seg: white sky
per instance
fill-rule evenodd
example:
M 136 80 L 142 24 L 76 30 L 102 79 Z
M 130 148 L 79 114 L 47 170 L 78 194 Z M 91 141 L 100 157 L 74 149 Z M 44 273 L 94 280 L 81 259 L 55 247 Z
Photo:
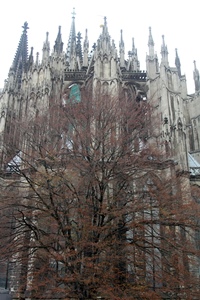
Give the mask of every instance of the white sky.
M 174 67 L 175 51 L 177 47 L 181 63 L 182 74 L 186 74 L 188 85 L 188 93 L 194 92 L 193 75 L 193 60 L 197 60 L 197 66 L 200 71 L 200 41 L 199 37 L 200 33 L 199 18 L 199 0 L 133 0 L 125 0 L 121 1 L 117 0 L 44 0 L 4 0 L 1 4 L 0 29 L 1 46 L 0 49 L 0 87 L 3 87 L 6 78 L 14 57 L 22 31 L 21 27 L 26 20 L 29 24 L 28 37 L 29 50 L 32 45 L 34 48 L 34 55 L 39 52 L 41 58 L 43 43 L 48 30 L 51 49 L 52 50 L 57 33 L 59 24 L 62 28 L 62 37 L 64 44 L 66 50 L 70 30 L 71 18 L 71 13 L 74 6 L 76 13 L 76 32 L 80 31 L 84 38 L 85 29 L 88 29 L 90 48 L 98 38 L 101 31 L 100 25 L 103 23 L 103 16 L 107 17 L 109 32 L 118 49 L 120 34 L 120 30 L 123 29 L 126 55 L 131 48 L 132 38 L 135 37 L 135 45 L 138 50 L 138 55 L 142 69 L 146 69 L 145 63 L 146 53 L 148 50 L 148 27 L 151 26 L 156 50 L 159 56 L 160 62 L 160 49 L 162 40 L 161 35 L 165 34 L 165 41 L 168 47 L 170 66 Z

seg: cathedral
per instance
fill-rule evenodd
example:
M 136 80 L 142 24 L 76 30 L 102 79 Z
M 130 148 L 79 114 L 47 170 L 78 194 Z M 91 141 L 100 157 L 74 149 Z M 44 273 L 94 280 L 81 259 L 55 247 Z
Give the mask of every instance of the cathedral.
M 76 33 L 75 24 L 75 12 L 72 18 L 71 27 L 66 51 L 64 51 L 60 25 L 53 49 L 51 51 L 47 32 L 42 51 L 42 57 L 39 61 L 39 52 L 33 57 L 33 47 L 28 55 L 28 22 L 24 23 L 23 30 L 14 59 L 9 71 L 8 78 L 1 93 L 0 109 L 1 113 L 0 124 L 0 139 L 1 167 L 5 169 L 5 163 L 3 152 L 4 141 L 13 130 L 10 126 L 12 119 L 23 118 L 27 113 L 32 114 L 40 113 L 49 106 L 49 100 L 57 94 L 64 95 L 67 90 L 79 90 L 91 80 L 94 88 L 100 83 L 107 86 L 114 91 L 120 86 L 135 92 L 135 96 L 153 104 L 160 119 L 160 126 L 159 130 L 163 144 L 170 149 L 181 170 L 189 171 L 191 175 L 198 172 L 200 160 L 200 146 L 199 142 L 200 126 L 200 113 L 199 100 L 200 82 L 199 73 L 194 60 L 194 70 L 193 74 L 195 87 L 195 93 L 188 96 L 186 77 L 181 74 L 181 65 L 177 50 L 175 52 L 175 66 L 169 66 L 168 57 L 168 51 L 164 36 L 162 36 L 161 57 L 160 63 L 156 53 L 151 28 L 149 28 L 148 46 L 149 50 L 146 59 L 146 71 L 141 70 L 136 48 L 132 37 L 132 49 L 128 53 L 128 59 L 126 56 L 122 29 L 120 35 L 119 50 L 115 45 L 109 34 L 106 16 L 102 28 L 102 33 L 94 45 L 90 46 L 87 29 L 83 39 L 80 32 Z
M 137 103 L 149 103 L 153 108 L 155 120 L 156 141 L 157 146 L 163 154 L 173 160 L 177 172 L 186 176 L 188 186 L 200 185 L 200 79 L 195 60 L 193 73 L 195 89 L 194 94 L 188 95 L 186 77 L 181 72 L 181 64 L 177 49 L 175 49 L 175 66 L 169 66 L 167 45 L 163 34 L 159 59 L 154 46 L 153 34 L 150 26 L 147 41 L 149 51 L 146 57 L 146 70 L 141 70 L 136 47 L 132 37 L 132 48 L 126 56 L 122 29 L 119 35 L 119 48 L 109 35 L 109 27 L 105 16 L 101 34 L 94 45 L 89 45 L 89 36 L 86 28 L 83 38 L 80 32 L 76 33 L 75 18 L 75 12 L 72 16 L 70 31 L 66 51 L 63 47 L 64 43 L 62 39 L 61 26 L 59 26 L 53 49 L 50 49 L 47 31 L 40 58 L 39 53 L 33 54 L 33 46 L 28 54 L 28 22 L 24 23 L 20 40 L 3 89 L 0 95 L 0 182 L 6 181 L 8 176 L 12 176 L 12 166 L 21 163 L 17 161 L 20 148 L 18 137 L 18 129 L 15 122 L 33 118 L 47 112 L 51 104 L 52 99 L 57 102 L 64 103 L 67 97 L 74 97 L 77 102 L 81 101 L 81 94 L 83 89 L 88 86 L 93 90 L 99 87 L 111 94 L 118 96 L 120 89 L 135 99 Z M 10 139 L 16 147 L 12 153 L 6 154 L 5 145 Z M 5 288 L 4 275 L 0 274 L 0 285 Z

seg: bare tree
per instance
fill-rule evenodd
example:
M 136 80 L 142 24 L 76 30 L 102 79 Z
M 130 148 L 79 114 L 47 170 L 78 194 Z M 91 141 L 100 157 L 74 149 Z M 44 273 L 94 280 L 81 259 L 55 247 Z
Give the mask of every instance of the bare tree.
M 2 182 L 2 191 L 0 205 L 2 215 L 0 233 L 2 259 L 9 261 L 11 286 L 17 297 L 79 299 L 198 299 L 199 293 L 195 267 L 198 260 L 198 249 L 195 245 L 194 238 L 198 226 L 199 206 L 192 198 L 188 186 L 188 179 L 182 175 L 176 175 L 174 160 L 165 160 L 163 155 L 155 146 L 151 121 L 151 109 L 144 100 L 139 102 L 121 97 L 117 99 L 107 95 L 92 95 L 85 92 L 80 102 L 75 99 L 66 99 L 64 105 L 52 105 L 48 113 L 17 124 L 19 132 L 19 147 L 15 158 L 7 163 L 7 176 Z M 13 147 L 10 141 L 5 152 L 10 153 Z

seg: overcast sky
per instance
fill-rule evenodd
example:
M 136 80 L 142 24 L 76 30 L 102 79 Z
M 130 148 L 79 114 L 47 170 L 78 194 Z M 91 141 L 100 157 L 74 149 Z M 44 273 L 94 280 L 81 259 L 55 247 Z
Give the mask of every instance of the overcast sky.
M 32 45 L 34 48 L 34 53 L 39 52 L 41 57 L 43 42 L 48 30 L 51 49 L 52 50 L 57 33 L 59 24 L 62 28 L 62 37 L 64 44 L 64 49 L 66 49 L 69 36 L 71 20 L 71 15 L 74 6 L 76 13 L 76 32 L 80 31 L 84 38 L 85 29 L 88 29 L 90 48 L 98 38 L 101 31 L 100 25 L 103 23 L 103 17 L 106 15 L 107 19 L 109 32 L 118 49 L 120 34 L 120 30 L 123 29 L 126 55 L 131 48 L 132 37 L 135 37 L 135 45 L 138 50 L 138 55 L 142 69 L 146 69 L 145 62 L 146 53 L 148 50 L 148 29 L 151 25 L 156 50 L 160 61 L 161 35 L 165 34 L 165 41 L 168 47 L 170 66 L 174 67 L 175 51 L 177 47 L 181 63 L 182 74 L 186 74 L 188 85 L 188 93 L 194 92 L 193 75 L 193 60 L 195 60 L 200 71 L 200 45 L 199 6 L 199 0 L 192 0 L 188 1 L 180 0 L 125 0 L 121 1 L 105 0 L 44 0 L 7 0 L 1 3 L 0 32 L 1 43 L 0 52 L 0 87 L 4 86 L 4 79 L 6 79 L 15 54 L 22 31 L 21 27 L 26 20 L 29 24 L 28 37 L 29 50 Z

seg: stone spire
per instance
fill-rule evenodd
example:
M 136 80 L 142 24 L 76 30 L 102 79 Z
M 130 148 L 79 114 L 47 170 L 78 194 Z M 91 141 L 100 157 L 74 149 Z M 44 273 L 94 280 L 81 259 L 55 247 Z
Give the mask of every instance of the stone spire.
M 32 68 L 30 67 L 32 67 L 34 62 L 33 53 L 33 47 L 31 47 L 31 51 L 28 59 L 28 67 L 27 68 L 28 70 Z
M 119 45 L 120 57 L 120 67 L 123 68 L 125 67 L 125 49 L 123 37 L 123 32 L 121 29 L 120 34 L 121 32 Z
M 35 66 L 38 67 L 39 65 L 39 52 L 36 53 L 36 57 Z
M 199 91 L 200 89 L 200 82 L 199 71 L 196 66 L 196 62 L 194 59 L 194 66 L 193 77 L 195 85 L 195 92 Z
M 89 47 L 88 32 L 86 28 L 85 32 L 85 36 L 83 48 L 83 67 L 87 67 L 88 65 L 88 57 Z
M 138 59 L 137 50 L 135 46 L 134 38 L 132 38 L 132 51 L 129 51 L 128 54 L 129 55 L 128 68 L 129 71 L 139 71 L 140 67 L 140 64 Z
M 149 27 L 149 35 L 148 40 L 149 54 L 146 55 L 147 71 L 149 79 L 150 78 L 155 78 L 156 74 L 159 72 L 159 68 L 158 59 L 156 52 L 154 50 L 154 43 L 152 35 L 151 27 Z
M 70 32 L 67 48 L 66 54 L 67 60 L 67 61 L 69 64 L 70 65 L 74 56 L 76 52 L 76 38 L 75 21 L 75 9 L 73 8 L 72 16 L 72 20 Z
M 162 63 L 167 66 L 169 65 L 168 58 L 168 51 L 167 47 L 165 43 L 164 35 L 162 35 L 162 41 L 161 52 L 162 60 L 161 58 L 161 63 Z
M 58 54 L 58 55 L 62 53 L 63 51 L 63 45 L 61 33 L 61 26 L 59 26 L 58 32 L 54 47 L 54 52 Z
M 137 48 L 136 50 L 135 45 L 134 38 L 132 38 L 132 55 L 137 56 Z
M 149 56 L 154 56 L 154 43 L 151 30 L 151 27 L 149 27 L 149 35 L 148 42 L 149 52 Z
M 175 50 L 176 55 L 175 59 L 175 63 L 178 73 L 179 78 L 181 78 L 181 65 L 177 50 L 177 47 Z
M 29 29 L 28 24 L 26 21 L 22 27 L 23 28 L 23 32 L 20 39 L 16 53 L 11 67 L 10 70 L 9 74 L 13 74 L 16 81 L 18 85 L 19 88 L 21 84 L 21 80 L 23 71 L 26 71 L 27 66 L 28 52 L 28 46 L 27 29 Z
M 48 38 L 49 34 L 50 33 L 46 32 L 46 39 L 43 45 L 43 49 L 42 49 L 43 51 L 42 62 L 46 62 L 48 60 L 49 56 L 50 48 L 50 44 Z

